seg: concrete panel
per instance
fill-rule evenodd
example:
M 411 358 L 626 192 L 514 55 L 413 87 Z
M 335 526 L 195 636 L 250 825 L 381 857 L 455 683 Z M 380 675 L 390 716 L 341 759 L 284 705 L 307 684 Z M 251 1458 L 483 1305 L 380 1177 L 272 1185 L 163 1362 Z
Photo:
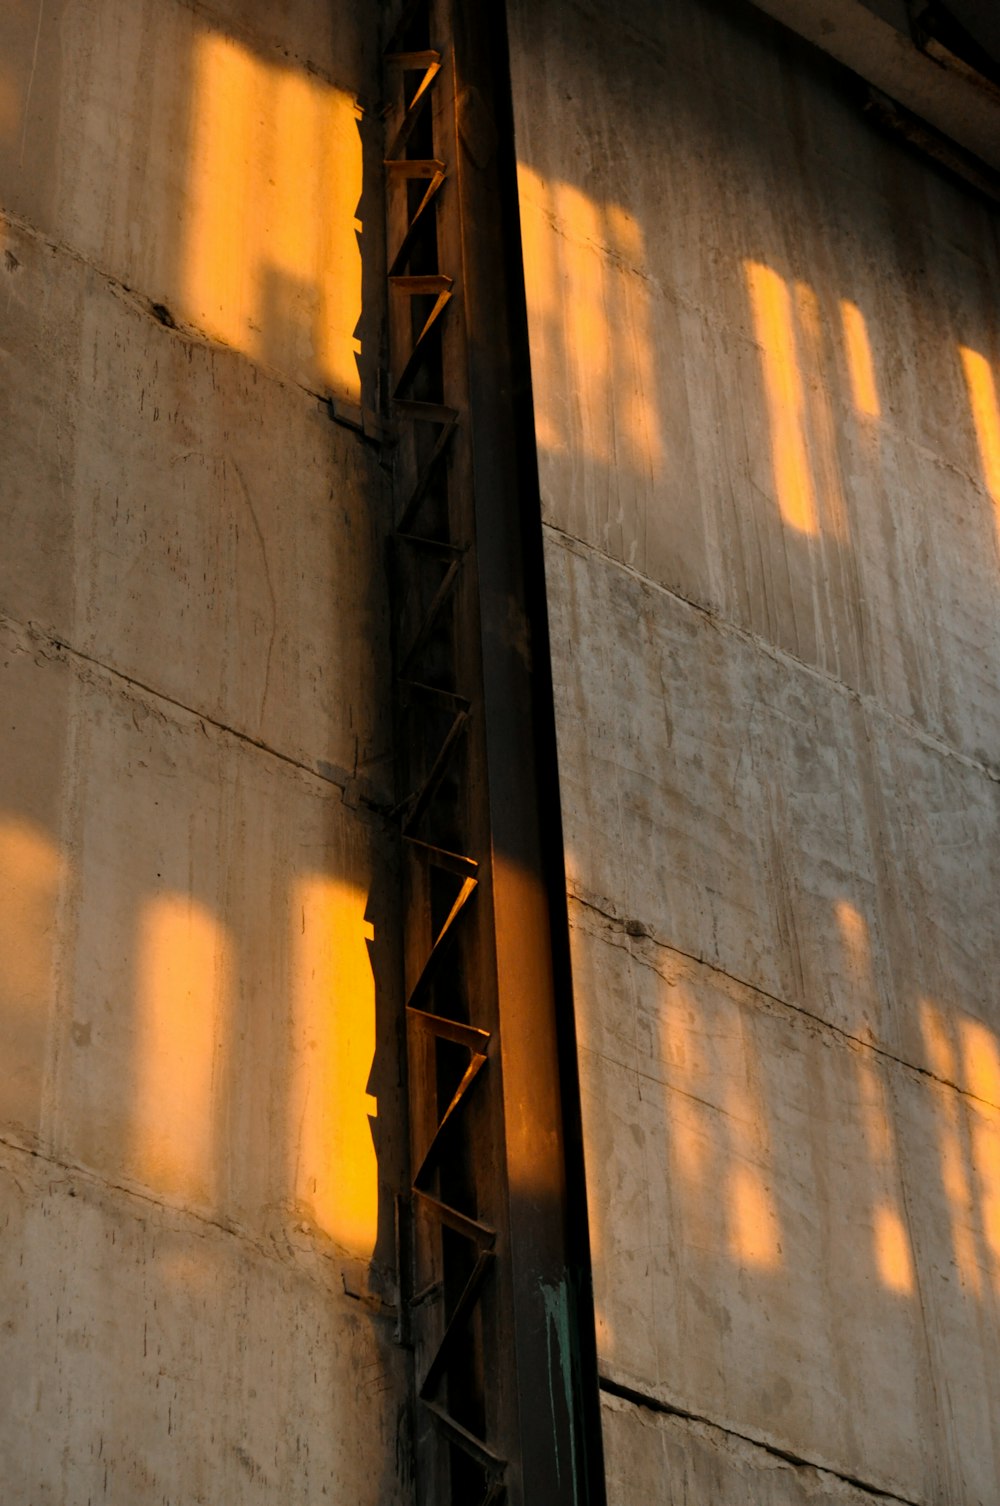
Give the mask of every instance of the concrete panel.
M 1000 1336 L 1000 1011 L 997 1000 L 1000 785 L 1000 356 L 995 315 L 1000 287 L 995 211 L 865 122 L 859 85 L 747 6 L 712 0 L 643 0 L 625 11 L 545 1 L 513 5 L 513 57 L 525 262 L 547 561 L 601 1364 L 608 1381 L 653 1404 L 606 1403 L 610 1498 L 720 1506 L 857 1499 L 857 1484 L 912 1502 L 980 1506 L 996 1497 L 1000 1441 L 991 1400 Z
M 993 1357 L 1000 1342 L 1000 1232 L 995 1218 L 1000 1185 L 1000 1110 L 856 1043 L 707 969 L 574 905 L 574 956 L 602 1370 L 618 1383 L 910 1501 L 987 1501 L 1000 1469 L 1000 1437 L 991 1403 Z M 962 1027 L 960 1018 L 936 1011 L 942 1038 Z M 648 1498 L 633 1476 L 633 1500 Z
M 918 1065 L 931 1065 L 920 1001 L 940 1001 L 994 1038 L 1000 1027 L 995 987 L 1000 955 L 994 898 L 1000 887 L 1000 786 L 982 770 L 908 729 L 879 707 L 586 549 L 552 534 L 547 554 L 567 860 L 571 889 L 582 899 L 687 953 Z
M 387 624 L 380 577 L 385 490 L 376 448 L 331 422 L 316 393 L 359 400 L 361 346 L 364 151 L 357 104 L 374 73 L 378 37 L 367 6 L 311 0 L 11 0 L 0 13 L 0 760 L 0 1326 L 6 1338 L 0 1393 L 1 1498 L 13 1506 L 254 1502 L 399 1502 L 409 1492 L 399 1411 L 410 1385 L 406 1355 L 392 1344 L 393 1197 L 406 1155 L 398 1066 L 398 933 L 396 847 L 375 808 L 390 799 Z M 379 283 L 380 236 L 366 242 L 366 275 Z
M 737 1437 L 710 1426 L 637 1407 L 615 1396 L 603 1398 L 603 1427 L 607 1466 L 609 1506 L 631 1506 L 638 1500 L 653 1506 L 688 1506 L 692 1502 L 711 1502 L 713 1506 L 870 1506 L 872 1495 L 829 1473 L 775 1457 Z
M 389 790 L 385 605 L 380 596 L 383 478 L 373 449 L 329 421 L 321 407 L 293 387 L 271 380 L 240 355 L 190 341 L 155 321 L 141 299 L 125 294 L 83 262 L 9 222 L 0 222 L 0 291 L 5 312 L 0 347 L 0 425 L 3 472 L 0 521 L 6 544 L 0 564 L 0 612 L 33 623 L 82 653 L 345 784 L 357 779 L 356 794 L 386 800 Z
M 395 869 L 391 843 L 372 820 L 346 808 L 334 787 L 8 625 L 3 629 L 0 758 L 7 773 L 0 808 L 0 884 L 5 946 L 0 963 L 0 1030 L 14 1063 L 0 1084 L 0 1123 L 19 1143 L 268 1239 L 295 1225 L 321 1248 L 392 1261 L 392 1197 L 401 1152 L 396 1037 Z
M 357 91 L 366 88 L 374 40 L 363 6 L 296 0 L 280 5 L 222 3 L 192 6 L 177 0 L 105 0 L 88 5 L 52 0 L 42 5 L 16 0 L 0 18 L 0 206 L 23 218 L 212 339 L 235 347 L 311 389 L 358 398 L 356 326 L 361 314 L 361 264 L 356 221 L 362 190 L 362 146 L 358 126 Z
M 84 1506 L 100 1501 L 195 1503 L 354 1502 L 385 1506 L 408 1498 L 396 1477 L 398 1402 L 404 1386 L 400 1352 L 388 1342 L 387 1324 L 344 1296 L 340 1269 L 289 1247 L 254 1245 L 203 1221 L 168 1211 L 35 1158 L 0 1148 L 0 1304 L 5 1362 L 0 1373 L 0 1455 L 4 1462 L 3 1496 L 10 1506 Z
M 515 5 L 514 67 L 529 309 L 543 492 L 548 521 L 886 704 L 967 754 L 997 767 L 1000 715 L 994 688 L 1000 675 L 1000 351 L 994 314 L 1000 294 L 995 217 L 985 204 L 873 130 L 827 66 L 741 7 L 674 0 L 612 16 L 600 6 Z

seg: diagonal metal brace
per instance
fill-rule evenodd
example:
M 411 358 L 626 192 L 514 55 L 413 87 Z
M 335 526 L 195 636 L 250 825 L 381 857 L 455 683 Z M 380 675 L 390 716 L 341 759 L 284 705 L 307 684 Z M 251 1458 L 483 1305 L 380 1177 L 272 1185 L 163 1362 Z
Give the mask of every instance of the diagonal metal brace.
M 405 148 L 428 98 L 441 67 L 442 58 L 440 52 L 429 50 L 420 52 L 388 54 L 386 61 L 400 67 L 404 73 L 425 69 L 424 77 L 406 108 L 403 118 L 392 144 L 386 154 L 390 158 L 396 158 Z
M 442 170 L 434 172 L 422 199 L 411 220 L 389 268 L 389 277 L 397 275 L 407 263 L 414 244 L 428 219 L 430 219 L 429 210 L 446 180 L 446 173 Z
M 459 558 L 451 560 L 408 649 L 403 657 L 399 675 L 401 679 L 409 678 L 408 672 L 412 663 L 428 640 L 438 617 L 453 588 L 463 561 Z
M 449 416 L 440 419 L 442 426 L 432 451 L 399 518 L 397 526 L 398 531 L 405 532 L 410 528 L 417 514 L 437 467 L 445 452 L 458 424 L 458 413 L 454 410 L 441 410 Z M 418 415 L 410 414 L 406 416 L 424 417 L 433 422 L 430 414 Z M 397 409 L 402 408 L 402 402 L 397 402 Z
M 468 720 L 468 712 L 461 711 L 456 714 L 428 775 L 422 787 L 415 796 L 403 824 L 403 835 L 409 834 L 432 797 L 445 773 L 458 738 L 464 729 Z
M 480 1289 L 495 1258 L 494 1252 L 490 1250 L 481 1250 L 450 1319 L 418 1393 L 421 1401 L 428 1401 L 433 1397 L 449 1359 L 456 1340 L 464 1327 L 478 1299 Z
M 422 1404 L 432 1416 L 449 1438 L 453 1442 L 485 1469 L 502 1473 L 506 1466 L 506 1461 L 487 1447 L 481 1440 L 451 1417 L 443 1407 L 431 1400 L 423 1400 Z
M 482 1052 L 474 1052 L 449 1104 L 435 1132 L 420 1164 L 412 1180 L 413 1190 L 426 1191 L 422 1184 L 434 1161 L 449 1130 L 453 1128 L 457 1112 L 486 1063 L 488 1059 Z
M 416 1002 L 424 993 L 457 919 L 477 888 L 477 879 L 472 876 L 466 876 L 449 913 L 435 941 L 407 1002 L 407 1009 L 416 1009 Z
M 453 291 L 450 285 L 438 291 L 435 302 L 415 342 L 394 390 L 393 396 L 398 399 L 409 385 L 422 359 L 425 345 L 432 331 L 452 299 Z

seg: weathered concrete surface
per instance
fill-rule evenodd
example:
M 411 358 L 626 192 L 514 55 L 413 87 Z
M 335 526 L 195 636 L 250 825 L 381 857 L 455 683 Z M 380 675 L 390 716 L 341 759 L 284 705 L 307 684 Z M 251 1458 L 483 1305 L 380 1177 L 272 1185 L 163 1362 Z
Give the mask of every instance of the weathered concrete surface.
M 343 1296 L 343 1273 L 336 1263 L 276 1242 L 253 1245 L 209 1223 L 190 1219 L 55 1165 L 0 1148 L 0 1279 L 4 1295 L 4 1363 L 0 1376 L 0 1453 L 4 1462 L 4 1498 L 11 1506 L 99 1502 L 244 1503 L 387 1502 L 396 1500 L 397 1413 L 392 1394 L 399 1383 L 368 1310 Z M 41 1277 L 57 1268 L 65 1273 L 58 1291 Z
M 179 0 L 107 0 L 88 6 L 66 0 L 13 0 L 0 18 L 0 205 L 61 242 L 214 341 L 233 346 L 313 389 L 358 398 L 355 329 L 361 313 L 361 261 L 355 223 L 362 189 L 362 144 L 358 129 L 358 97 L 368 86 L 377 43 L 367 6 L 290 0 L 284 5 L 217 3 L 191 5 Z
M 399 1408 L 409 1386 L 408 1363 L 392 1342 L 393 1197 L 401 1165 L 395 850 L 379 810 L 390 796 L 388 630 L 380 576 L 387 489 L 375 446 L 329 421 L 315 391 L 358 402 L 362 280 L 356 217 L 365 159 L 355 106 L 374 81 L 374 35 L 368 7 L 346 3 L 15 3 L 0 14 L 0 761 L 0 1325 L 8 1340 L 0 1385 L 1 1498 L 13 1506 L 338 1501 L 382 1506 L 408 1497 Z M 381 275 L 378 236 L 366 241 L 370 276 Z
M 0 296 L 4 312 L 0 351 L 0 422 L 5 432 L 3 498 L 6 547 L 0 565 L 0 609 L 163 694 L 342 782 L 358 780 L 357 793 L 379 801 L 390 797 L 389 727 L 382 686 L 381 515 L 377 504 L 382 476 L 375 454 L 293 386 L 268 379 L 245 357 L 189 338 L 158 323 L 138 296 L 130 296 L 81 259 L 0 217 Z
M 918 1065 L 931 1064 L 916 1004 L 925 996 L 978 1022 L 990 1040 L 1000 1029 L 1000 1007 L 994 983 L 1000 939 L 994 906 L 1000 882 L 1000 783 L 839 684 L 587 550 L 553 536 L 548 553 L 553 640 L 574 652 L 556 654 L 565 832 L 571 889 L 586 901 L 649 930 L 656 938 Z
M 603 1368 L 615 1381 L 908 1499 L 989 1501 L 1000 1464 L 991 1382 L 999 1340 L 1000 1250 L 995 1215 L 1000 1189 L 1000 1107 L 958 1089 L 902 1065 L 647 939 L 635 938 L 577 904 L 573 934 L 597 1285 L 598 1329 Z M 939 1029 L 955 1028 L 942 1010 Z
M 638 1500 L 654 1506 L 689 1506 L 690 1502 L 710 1501 L 715 1506 L 871 1506 L 872 1495 L 825 1472 L 768 1455 L 747 1442 L 715 1428 L 673 1416 L 656 1415 L 617 1397 L 604 1397 L 603 1414 L 609 1506 L 631 1506 Z
M 1000 730 L 996 684 L 1000 674 L 1000 341 L 995 314 L 1000 295 L 1000 259 L 991 209 L 872 131 L 820 69 L 782 51 L 749 9 L 676 1 L 668 6 L 634 7 L 607 26 L 585 5 L 579 23 L 555 3 L 516 7 L 522 206 L 544 499 L 550 522 L 826 671 L 996 769 Z
M 8 624 L 0 625 L 5 793 L 0 808 L 0 845 L 5 911 L 0 998 L 11 1071 L 0 1086 L 0 1121 L 26 1145 L 259 1232 L 292 1215 L 355 1255 L 370 1255 L 375 1244 L 378 1186 L 368 1115 L 377 1114 L 376 995 L 366 936 L 382 983 L 390 989 L 396 960 L 392 849 L 376 825 L 352 812 L 329 784 Z M 386 1078 L 388 1121 L 398 1114 L 394 1069 Z M 390 1012 L 381 1022 L 383 1050 L 391 1050 L 396 1031 Z
M 1000 1359 L 1000 932 L 994 903 L 1000 881 L 1000 352 L 996 323 L 1000 278 L 995 213 L 925 163 L 875 134 L 837 72 L 746 6 L 686 0 L 619 10 L 552 3 L 514 5 L 513 49 L 525 259 L 547 561 L 602 1370 L 611 1381 L 719 1427 L 701 1432 L 623 1401 L 608 1405 L 609 1480 L 614 1501 L 775 1502 L 851 1498 L 857 1481 L 911 1502 L 980 1506 L 995 1499 L 1000 1457 L 991 1378 Z M 778 1463 L 769 1448 L 795 1454 L 827 1475 Z

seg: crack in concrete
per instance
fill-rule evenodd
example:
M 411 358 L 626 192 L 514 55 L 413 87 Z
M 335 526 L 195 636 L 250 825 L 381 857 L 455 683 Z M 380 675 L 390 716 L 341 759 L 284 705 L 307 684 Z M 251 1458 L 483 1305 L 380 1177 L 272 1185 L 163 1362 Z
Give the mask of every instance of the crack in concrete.
M 262 726 L 270 685 L 272 660 L 278 625 L 278 612 L 277 599 L 272 580 L 266 543 L 249 487 L 238 462 L 233 458 L 231 463 L 240 485 L 258 544 L 271 611 L 271 623 L 266 658 L 264 680 L 257 722 Z
M 782 667 L 802 671 L 860 707 L 865 712 L 895 726 L 914 740 L 943 757 L 950 758 L 1000 785 L 1000 767 L 995 768 L 945 742 L 928 729 L 894 711 L 872 696 L 863 693 L 819 667 L 809 663 L 730 619 L 723 617 L 702 603 L 687 597 L 585 540 L 580 540 L 556 524 L 546 520 L 543 525 L 545 532 L 557 538 L 568 551 L 582 558 L 590 555 L 602 560 L 654 591 L 670 598 L 702 616 L 716 631 L 733 636 Z
M 822 1030 L 860 1049 L 868 1051 L 912 1073 L 958 1093 L 964 1099 L 1000 1112 L 1000 1104 L 972 1092 L 960 1084 L 940 1075 L 925 1067 L 901 1057 L 874 1041 L 863 1039 L 800 1004 L 781 997 L 703 957 L 683 949 L 657 935 L 644 924 L 618 915 L 569 886 L 567 893 L 571 902 L 601 917 L 616 931 L 631 939 L 637 938 L 646 939 L 662 950 L 693 963 L 784 1010 L 807 1019 Z M 630 955 L 643 966 L 649 967 L 660 976 L 665 976 L 651 960 L 638 955 L 630 948 Z M 661 1079 L 650 1079 L 662 1084 Z
M 696 1423 L 735 1439 L 798 1468 L 809 1469 L 829 1476 L 877 1500 L 896 1503 L 900 1506 L 925 1506 L 924 1502 L 886 1490 L 860 1477 L 816 1461 L 796 1452 L 727 1426 L 711 1418 L 651 1395 L 636 1388 L 617 1381 L 602 1372 L 599 1376 L 599 1388 L 603 1391 L 642 1409 Z

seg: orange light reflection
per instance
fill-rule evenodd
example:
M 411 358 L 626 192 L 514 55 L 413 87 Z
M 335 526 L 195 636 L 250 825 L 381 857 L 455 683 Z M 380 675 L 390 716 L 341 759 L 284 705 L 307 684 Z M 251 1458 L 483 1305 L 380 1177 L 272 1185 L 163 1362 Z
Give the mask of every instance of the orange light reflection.
M 874 365 L 866 321 L 859 307 L 849 300 L 841 300 L 840 308 L 853 401 L 856 409 L 863 417 L 876 418 L 880 416 L 880 405 L 878 396 Z
M 291 367 L 299 378 L 356 398 L 359 390 L 354 330 L 361 312 L 361 261 L 355 214 L 361 191 L 361 153 L 357 109 L 352 97 L 300 69 L 267 64 L 227 36 L 209 33 L 200 36 L 196 52 L 189 200 L 182 315 L 220 341 L 274 364 Z
M 875 1266 L 883 1285 L 892 1292 L 910 1296 L 915 1290 L 915 1275 L 912 1249 L 901 1200 L 899 1159 L 889 1091 L 880 1066 L 871 1054 L 860 1050 L 854 1053 L 854 1069 L 857 1081 L 859 1117 L 869 1164 L 868 1183 L 871 1189 L 870 1203 Z M 846 964 L 845 973 L 852 990 L 858 990 L 862 997 L 877 996 L 871 952 L 871 940 L 867 920 L 852 902 L 842 899 L 836 902 L 835 914 Z
M 5 1015 L 11 1010 L 46 1006 L 49 975 L 45 940 L 53 935 L 57 890 L 64 866 L 60 852 L 50 838 L 32 823 L 18 817 L 0 817 L 0 1009 Z
M 806 414 L 813 441 L 813 464 L 818 501 L 821 505 L 823 526 L 828 535 L 841 539 L 847 536 L 847 515 L 841 484 L 837 447 L 837 427 L 826 376 L 827 358 L 819 299 L 809 284 L 799 281 L 794 286 L 794 300 L 801 340 L 802 365 L 806 396 Z
M 969 1106 L 969 1127 L 974 1171 L 978 1186 L 983 1235 L 991 1260 L 995 1284 L 1000 1292 L 1000 1108 L 1000 1051 L 994 1034 L 980 1022 L 966 1017 L 957 1022 L 966 1090 L 976 1098 Z
M 760 1270 L 776 1270 L 781 1264 L 781 1228 L 777 1207 L 767 1179 L 772 1157 L 765 1104 L 757 1082 L 756 1048 L 752 1039 L 739 1027 L 714 1033 L 709 1044 L 699 1024 L 699 999 L 678 981 L 665 993 L 662 1016 L 662 1045 L 665 1059 L 674 1173 L 684 1198 L 684 1220 L 692 1242 L 706 1248 L 717 1247 L 721 1233 L 736 1264 Z M 713 1109 L 714 1096 L 721 1095 L 721 1102 Z M 707 1187 L 713 1187 L 713 1195 L 706 1200 Z
M 230 940 L 215 916 L 185 893 L 157 895 L 146 903 L 140 921 L 136 1046 L 137 1060 L 132 1155 L 135 1173 L 146 1185 L 160 1192 L 210 1205 L 219 1191 L 215 1140 L 216 1060 L 228 1030 L 232 981 Z
M 925 1049 L 931 1069 L 942 1082 L 934 1088 L 943 1189 L 948 1203 L 955 1261 L 964 1283 L 977 1295 L 980 1291 L 980 1271 L 972 1225 L 974 1200 L 962 1145 L 959 1101 L 956 1092 L 944 1084 L 958 1082 L 957 1058 L 943 1014 L 927 1000 L 920 1002 L 920 1020 Z
M 42 829 L 20 817 L 0 816 L 0 1062 L 0 1111 L 6 1121 L 30 1129 L 35 1125 L 40 1097 L 46 1035 L 53 991 L 53 962 L 59 890 L 65 867 L 60 851 Z
M 540 446 L 553 450 L 572 448 L 604 463 L 629 466 L 633 473 L 648 474 L 662 464 L 663 448 L 658 396 L 659 376 L 645 268 L 644 236 L 634 216 L 620 204 L 596 202 L 571 184 L 546 181 L 523 162 L 518 164 L 524 262 L 531 334 L 536 431 Z
M 979 353 L 963 345 L 959 349 L 973 416 L 984 481 L 995 507 L 995 525 L 1000 539 L 1000 412 L 996 384 L 990 363 Z
M 915 1289 L 913 1262 L 909 1237 L 901 1216 L 894 1206 L 883 1205 L 875 1209 L 874 1226 L 877 1270 L 884 1285 L 890 1290 L 902 1295 L 912 1295 Z
M 787 283 L 771 268 L 749 260 L 745 264 L 756 341 L 759 347 L 769 421 L 774 482 L 778 507 L 784 523 L 802 533 L 815 536 L 818 531 L 817 508 L 809 462 L 805 425 L 805 398 L 796 345 L 792 299 Z
M 373 939 L 372 927 L 365 919 L 366 896 L 360 888 L 318 874 L 298 881 L 293 888 L 291 916 L 294 948 L 292 1064 L 289 1173 L 296 1205 L 317 1227 L 351 1253 L 368 1259 L 374 1247 L 377 1229 L 378 1179 L 371 1124 L 377 1115 L 377 1102 L 367 1090 L 375 1049 L 375 989 L 366 941 Z

